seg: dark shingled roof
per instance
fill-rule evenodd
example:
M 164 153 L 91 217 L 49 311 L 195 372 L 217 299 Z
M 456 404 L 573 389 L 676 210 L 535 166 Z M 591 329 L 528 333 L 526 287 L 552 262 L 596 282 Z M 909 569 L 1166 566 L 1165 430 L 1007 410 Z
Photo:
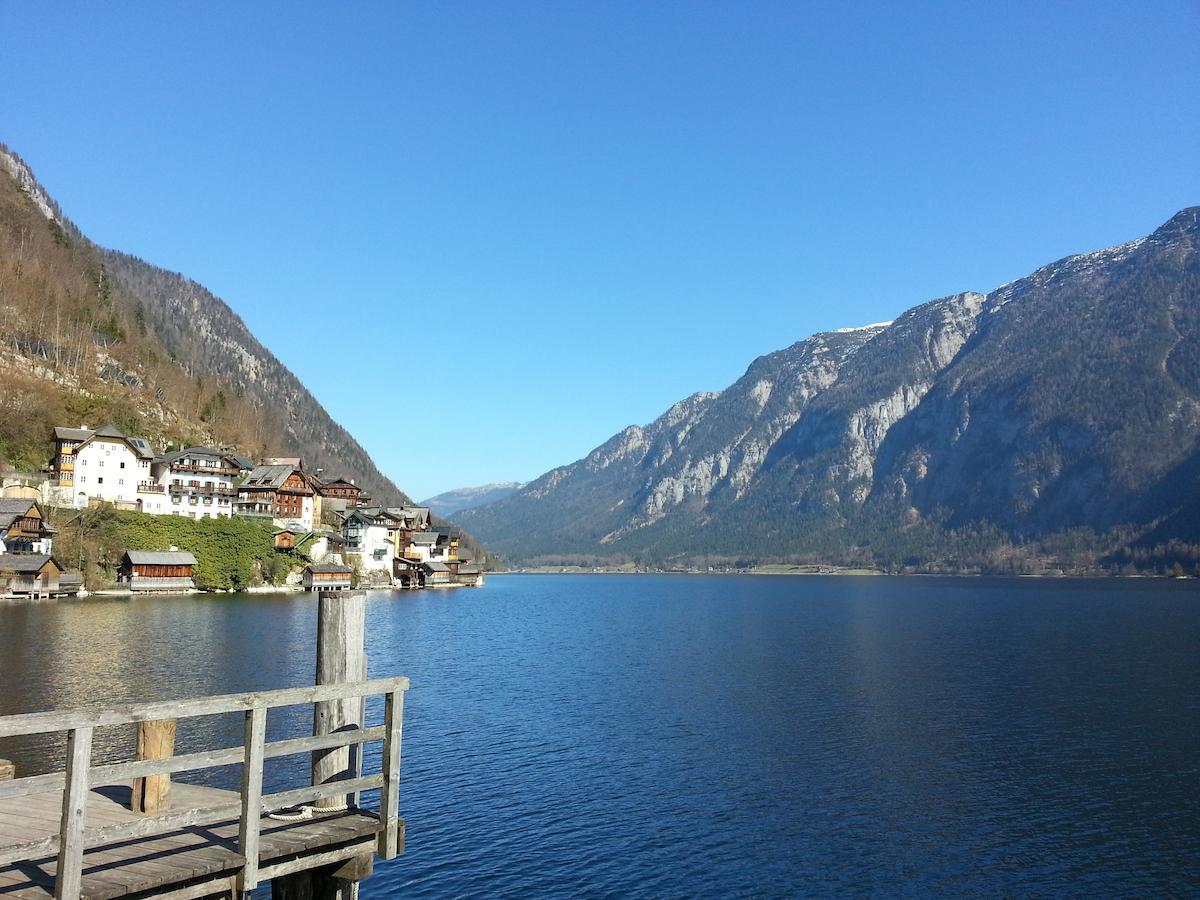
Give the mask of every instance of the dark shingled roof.
M 80 441 L 85 443 L 96 437 L 104 437 L 115 438 L 125 441 L 141 459 L 153 459 L 155 455 L 148 442 L 144 438 L 130 437 L 124 434 L 111 423 L 94 431 L 56 427 L 54 436 L 58 439 Z
M 131 563 L 151 565 L 195 565 L 197 561 L 192 553 L 185 551 L 127 551 L 126 555 Z
M 78 429 L 62 427 L 55 427 L 54 432 L 56 439 L 82 441 L 88 439 L 95 433 L 90 430 L 86 429 Z
M 24 516 L 30 508 L 36 506 L 36 501 L 25 498 L 0 498 L 0 529 L 9 527 L 16 519 Z M 48 527 L 46 531 L 52 531 Z
M 21 574 L 37 574 L 47 562 L 54 559 L 50 554 L 18 554 L 6 553 L 0 555 L 0 570 L 11 571 Z M 56 567 L 63 568 L 54 560 Z
M 254 468 L 239 487 L 243 489 L 264 487 L 280 488 L 295 469 L 292 465 L 261 465 Z
M 353 570 L 351 567 L 333 564 L 311 564 L 306 567 L 311 573 L 328 574 L 352 574 Z
M 436 545 L 443 536 L 440 532 L 416 532 L 411 535 L 410 539 L 413 544 L 423 545 L 427 544 Z
M 209 447 L 195 446 L 183 450 L 167 453 L 159 460 L 163 462 L 171 463 L 188 456 L 199 456 L 214 457 L 223 462 L 239 462 L 235 456 Z

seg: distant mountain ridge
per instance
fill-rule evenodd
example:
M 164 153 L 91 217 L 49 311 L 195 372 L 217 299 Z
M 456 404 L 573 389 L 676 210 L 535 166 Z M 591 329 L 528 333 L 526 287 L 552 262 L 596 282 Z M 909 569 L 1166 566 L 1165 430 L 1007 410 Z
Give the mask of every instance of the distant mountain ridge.
M 254 337 L 230 307 L 198 283 L 128 255 L 92 244 L 66 217 L 20 157 L 0 143 L 0 372 L 10 388 L 0 407 L 0 463 L 24 469 L 39 467 L 50 454 L 49 429 L 52 425 L 102 424 L 113 419 L 124 431 L 147 435 L 159 448 L 178 443 L 230 443 L 253 455 L 297 455 L 310 470 L 324 469 L 324 476 L 353 478 L 381 504 L 412 503 L 408 496 L 379 471 L 365 450 L 336 422 L 292 373 Z
M 1109 249 L 1067 257 L 987 294 L 967 292 L 923 303 L 888 323 L 818 334 L 753 362 L 743 377 L 722 392 L 696 394 L 676 404 L 650 425 L 627 428 L 577 462 L 552 470 L 504 500 L 460 514 L 456 519 L 513 562 L 624 558 L 649 562 L 810 561 L 935 569 L 1019 570 L 1033 555 L 1076 558 L 1082 568 L 1169 552 L 1199 560 L 1200 524 L 1200 371 L 1200 207 L 1183 210 L 1149 236 Z
M 498 482 L 485 485 L 455 489 L 441 493 L 420 502 L 421 506 L 429 507 L 436 516 L 449 517 L 463 510 L 495 502 L 508 496 L 525 485 L 520 482 Z

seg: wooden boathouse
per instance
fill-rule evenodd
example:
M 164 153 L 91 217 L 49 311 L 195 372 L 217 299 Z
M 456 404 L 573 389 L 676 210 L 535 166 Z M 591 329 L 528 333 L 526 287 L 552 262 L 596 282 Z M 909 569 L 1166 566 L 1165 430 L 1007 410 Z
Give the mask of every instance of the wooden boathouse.
M 307 591 L 349 591 L 352 586 L 353 569 L 348 566 L 332 564 L 314 564 L 307 565 L 302 574 L 302 587 Z
M 403 851 L 404 822 L 397 816 L 402 714 L 406 677 L 365 680 L 365 603 L 361 591 L 320 596 L 316 686 L 131 705 L 117 708 L 46 712 L 0 717 L 0 740 L 61 733 L 66 741 L 65 770 L 0 781 L 0 897 L 27 900 L 31 898 L 169 898 L 173 900 L 234 900 L 270 880 L 275 900 L 322 897 L 349 898 L 354 884 L 371 873 L 374 858 L 391 859 Z M 173 756 L 174 723 L 177 719 L 223 715 L 242 717 L 242 744 Z M 96 765 L 91 757 L 97 729 L 133 724 L 139 726 L 137 759 Z M 268 759 L 312 754 L 312 783 L 264 794 L 264 769 Z M 267 740 L 268 722 L 282 707 L 309 706 L 313 711 L 313 735 Z M 170 774 L 239 765 L 239 790 L 170 783 Z M 365 697 L 384 697 L 383 723 L 367 726 L 363 714 Z M 363 747 L 381 741 L 380 771 L 363 774 Z M 361 792 L 379 791 L 378 814 L 360 806 Z
M 52 555 L 41 553 L 0 553 L 0 598 L 5 596 L 29 599 L 38 599 L 58 596 L 63 593 L 78 593 L 78 581 L 72 578 L 66 588 L 61 584 L 64 569 Z
M 173 549 L 169 551 L 126 551 L 118 568 L 118 582 L 133 591 L 164 592 L 183 592 L 195 590 L 194 570 L 197 561 L 192 553 Z

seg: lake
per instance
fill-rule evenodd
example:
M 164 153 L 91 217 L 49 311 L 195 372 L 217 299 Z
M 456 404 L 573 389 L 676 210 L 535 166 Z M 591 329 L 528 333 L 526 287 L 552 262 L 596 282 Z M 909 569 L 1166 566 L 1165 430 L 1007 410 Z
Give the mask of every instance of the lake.
M 1200 583 L 1140 580 L 512 575 L 491 577 L 485 588 L 368 595 L 368 649 L 372 674 L 408 674 L 400 812 L 408 821 L 407 852 L 363 883 L 363 897 L 740 897 L 854 894 L 1014 894 L 1195 895 L 1200 889 Z M 308 685 L 313 678 L 316 604 L 311 596 L 291 594 L 146 598 L 0 606 L 0 713 Z M 208 720 L 204 730 L 180 727 L 179 749 L 240 743 L 240 721 Z M 0 746 L 29 775 L 60 751 L 33 741 Z M 128 753 L 129 733 L 115 733 L 97 743 L 97 761 Z M 273 733 L 305 731 L 308 713 L 272 723 Z M 237 769 L 212 773 L 212 783 L 230 783 Z M 290 773 L 268 768 L 268 787 Z

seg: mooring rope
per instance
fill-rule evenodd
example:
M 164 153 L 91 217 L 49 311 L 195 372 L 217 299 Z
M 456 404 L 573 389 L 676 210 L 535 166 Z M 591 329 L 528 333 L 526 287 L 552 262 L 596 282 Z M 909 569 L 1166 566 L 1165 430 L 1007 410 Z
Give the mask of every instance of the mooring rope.
M 345 812 L 351 807 L 347 804 L 319 808 L 305 804 L 295 808 L 298 812 L 292 813 L 280 812 L 268 813 L 267 817 L 274 820 L 291 822 L 312 819 L 315 813 L 322 813 Z

